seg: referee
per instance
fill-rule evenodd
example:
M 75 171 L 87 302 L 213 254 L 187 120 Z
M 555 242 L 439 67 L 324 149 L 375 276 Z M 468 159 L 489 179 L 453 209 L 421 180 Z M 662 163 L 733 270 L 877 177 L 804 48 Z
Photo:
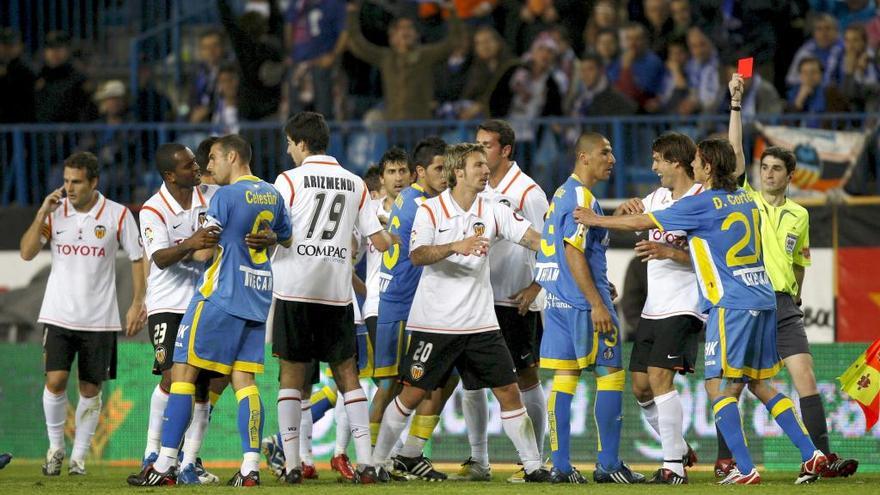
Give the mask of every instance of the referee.
M 736 176 L 743 175 L 743 188 L 752 193 L 761 218 L 761 247 L 764 253 L 764 264 L 776 294 L 777 310 L 777 346 L 779 354 L 788 370 L 800 398 L 800 408 L 804 424 L 814 443 L 828 458 L 828 464 L 821 474 L 823 478 L 846 477 L 855 473 L 858 467 L 858 460 L 841 458 L 830 450 L 824 405 L 818 392 L 800 304 L 805 268 L 810 265 L 809 237 L 809 217 L 806 209 L 785 196 L 796 165 L 794 153 L 780 147 L 769 147 L 762 154 L 760 161 L 760 191 L 755 191 L 745 177 L 745 159 L 742 144 L 741 104 L 744 86 L 742 77 L 735 74 L 730 83 L 731 107 L 729 137 L 737 156 Z M 730 451 L 719 433 L 718 438 L 718 457 L 715 467 L 716 476 L 726 475 L 733 465 Z

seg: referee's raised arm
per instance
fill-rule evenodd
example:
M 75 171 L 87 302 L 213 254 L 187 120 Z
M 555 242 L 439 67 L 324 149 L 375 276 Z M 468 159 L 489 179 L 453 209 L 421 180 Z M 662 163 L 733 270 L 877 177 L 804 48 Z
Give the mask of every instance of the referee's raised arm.
M 736 165 L 734 175 L 735 178 L 739 178 L 745 171 L 745 158 L 743 146 L 742 118 L 741 113 L 741 105 L 744 92 L 744 80 L 740 74 L 734 72 L 729 83 L 729 89 L 731 97 L 729 125 L 729 140 L 733 147 L 736 158 Z

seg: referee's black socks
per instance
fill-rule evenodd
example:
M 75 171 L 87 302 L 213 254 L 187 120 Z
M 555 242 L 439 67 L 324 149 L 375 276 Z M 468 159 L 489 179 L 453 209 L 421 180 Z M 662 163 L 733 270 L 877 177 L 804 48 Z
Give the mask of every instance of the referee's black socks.
M 815 446 L 825 454 L 830 454 L 830 450 L 827 425 L 824 407 L 820 394 L 800 398 L 799 402 L 803 422 Z

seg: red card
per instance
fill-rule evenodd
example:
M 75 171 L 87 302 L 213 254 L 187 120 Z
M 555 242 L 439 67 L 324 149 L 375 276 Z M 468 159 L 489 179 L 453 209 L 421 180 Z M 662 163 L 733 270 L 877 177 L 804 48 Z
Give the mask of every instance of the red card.
M 753 57 L 738 59 L 738 66 L 737 73 L 741 75 L 745 79 L 752 77 L 753 71 Z

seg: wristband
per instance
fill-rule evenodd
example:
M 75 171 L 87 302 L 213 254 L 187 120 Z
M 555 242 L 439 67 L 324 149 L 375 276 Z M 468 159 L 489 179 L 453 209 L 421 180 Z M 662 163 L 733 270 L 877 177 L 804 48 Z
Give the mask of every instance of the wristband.
M 730 108 L 731 111 L 737 111 L 737 112 L 741 111 L 741 106 L 733 106 L 733 104 Z

